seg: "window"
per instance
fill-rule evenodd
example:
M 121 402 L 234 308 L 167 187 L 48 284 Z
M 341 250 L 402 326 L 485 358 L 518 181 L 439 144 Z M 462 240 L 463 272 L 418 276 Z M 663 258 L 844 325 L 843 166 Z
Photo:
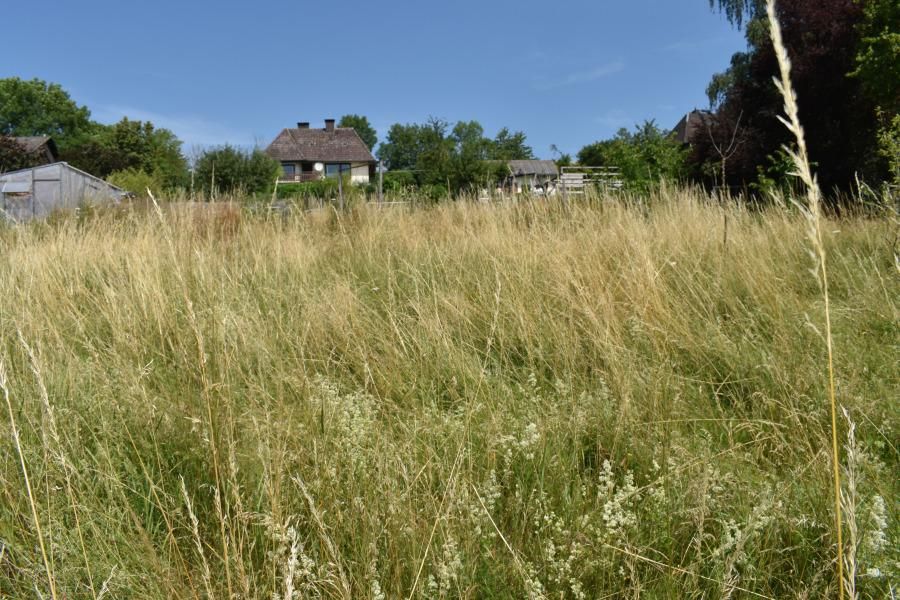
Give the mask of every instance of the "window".
M 282 167 L 283 167 L 284 175 L 288 176 L 292 176 L 295 175 L 295 171 L 296 167 L 294 164 L 283 164 Z
M 346 175 L 349 175 L 351 171 L 351 165 L 346 163 L 339 164 L 325 164 L 325 173 L 326 177 L 337 178 L 339 173 Z

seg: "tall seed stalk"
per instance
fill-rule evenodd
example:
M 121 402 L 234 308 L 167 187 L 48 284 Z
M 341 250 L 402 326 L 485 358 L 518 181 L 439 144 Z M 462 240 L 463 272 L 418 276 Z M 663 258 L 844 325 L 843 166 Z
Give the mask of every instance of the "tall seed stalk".
M 807 206 L 798 205 L 808 220 L 807 234 L 812 246 L 816 267 L 816 274 L 824 296 L 825 336 L 828 359 L 829 393 L 831 413 L 832 453 L 835 525 L 837 540 L 837 563 L 839 598 L 843 600 L 845 588 L 841 504 L 841 490 L 837 414 L 834 377 L 832 338 L 826 257 L 821 225 L 821 192 L 811 168 L 802 126 L 799 119 L 797 98 L 790 77 L 791 66 L 776 13 L 775 0 L 766 0 L 766 7 L 770 28 L 770 34 L 780 69 L 780 79 L 774 78 L 775 84 L 784 99 L 784 110 L 787 118 L 779 116 L 779 120 L 794 134 L 797 144 L 797 150 L 787 147 L 783 148 L 791 158 L 796 170 L 793 174 L 803 181 L 807 189 Z

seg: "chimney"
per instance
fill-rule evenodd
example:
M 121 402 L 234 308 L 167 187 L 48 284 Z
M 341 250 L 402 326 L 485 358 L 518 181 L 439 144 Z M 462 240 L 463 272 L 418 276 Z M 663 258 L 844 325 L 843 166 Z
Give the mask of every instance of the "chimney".
M 300 129 L 309 129 L 309 122 L 298 122 L 296 126 Z
M 334 133 L 335 127 L 335 120 L 333 119 L 325 119 L 325 131 L 329 132 L 330 133 Z

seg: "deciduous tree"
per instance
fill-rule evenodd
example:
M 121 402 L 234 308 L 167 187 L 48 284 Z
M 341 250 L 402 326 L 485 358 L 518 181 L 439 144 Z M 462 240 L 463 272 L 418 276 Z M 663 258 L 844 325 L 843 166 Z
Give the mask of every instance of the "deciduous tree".
M 90 112 L 85 106 L 79 106 L 59 84 L 49 83 L 39 79 L 25 80 L 15 77 L 0 80 L 0 133 L 12 136 L 26 136 L 47 135 L 52 136 L 61 152 L 93 133 L 94 125 L 90 119 Z

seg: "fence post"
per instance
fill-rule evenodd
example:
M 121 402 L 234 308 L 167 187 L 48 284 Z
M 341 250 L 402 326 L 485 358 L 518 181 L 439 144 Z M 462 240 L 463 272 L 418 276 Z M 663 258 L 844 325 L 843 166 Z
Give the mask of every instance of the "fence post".
M 384 201 L 383 194 L 383 161 L 379 159 L 378 166 L 378 201 L 380 205 Z

